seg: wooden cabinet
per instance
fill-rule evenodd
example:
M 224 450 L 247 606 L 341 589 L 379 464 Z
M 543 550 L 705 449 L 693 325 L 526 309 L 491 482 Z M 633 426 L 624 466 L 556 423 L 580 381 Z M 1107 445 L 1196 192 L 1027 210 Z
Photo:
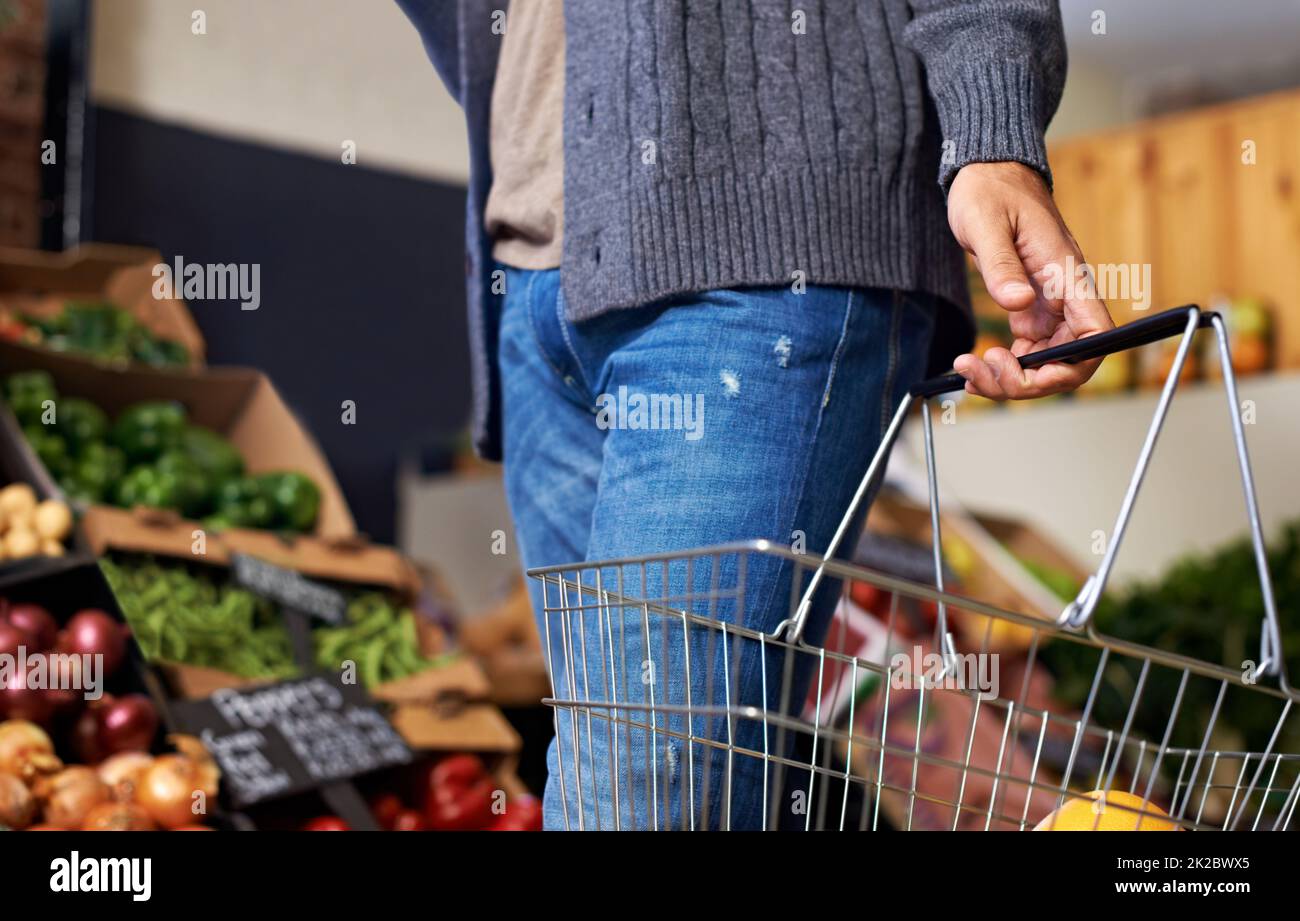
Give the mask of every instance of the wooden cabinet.
M 39 240 L 40 158 L 44 116 L 45 44 L 46 11 L 44 0 L 12 0 L 0 3 L 0 245 L 33 247 Z
M 1216 296 L 1259 297 L 1274 311 L 1277 366 L 1300 369 L 1300 92 L 1294 91 L 1161 118 L 1117 130 L 1059 142 L 1050 149 L 1057 203 L 1091 264 L 1151 266 L 1150 311 L 1192 302 L 1204 305 Z M 1135 319 L 1134 298 L 1112 297 L 1109 301 L 1118 323 Z

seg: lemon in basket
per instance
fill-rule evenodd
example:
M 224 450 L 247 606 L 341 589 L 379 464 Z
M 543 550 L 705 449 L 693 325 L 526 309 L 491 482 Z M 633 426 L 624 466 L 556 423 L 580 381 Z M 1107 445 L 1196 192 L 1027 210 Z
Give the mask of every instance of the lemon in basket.
M 1080 797 L 1073 797 L 1037 824 L 1033 831 L 1180 831 L 1178 823 L 1168 818 L 1166 813 L 1153 802 L 1148 801 L 1144 809 L 1142 797 L 1130 793 L 1113 790 L 1108 794 L 1096 789 Z

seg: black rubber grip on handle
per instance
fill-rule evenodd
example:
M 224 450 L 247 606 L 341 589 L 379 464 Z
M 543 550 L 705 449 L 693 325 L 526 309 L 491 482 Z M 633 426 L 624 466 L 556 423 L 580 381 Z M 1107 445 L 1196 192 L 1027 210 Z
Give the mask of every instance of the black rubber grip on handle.
M 1180 334 L 1184 331 L 1191 313 L 1200 309 L 1195 305 L 1185 305 L 1128 323 L 1111 330 L 1068 343 L 1021 356 L 1019 361 L 1022 368 L 1034 368 L 1052 362 L 1075 363 L 1112 354 L 1145 345 Z M 956 372 L 924 380 L 910 389 L 910 396 L 925 399 L 965 388 L 965 379 Z M 1199 329 L 1208 327 L 1216 314 L 1212 312 L 1200 312 L 1197 325 Z

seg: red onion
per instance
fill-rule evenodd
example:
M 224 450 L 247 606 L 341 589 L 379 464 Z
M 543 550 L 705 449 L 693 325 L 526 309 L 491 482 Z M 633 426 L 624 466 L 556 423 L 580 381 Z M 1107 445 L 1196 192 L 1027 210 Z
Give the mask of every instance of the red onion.
M 58 645 L 61 652 L 76 654 L 103 655 L 103 674 L 106 678 L 111 676 L 122 662 L 126 652 L 126 632 L 124 626 L 104 611 L 96 609 L 86 609 L 76 613 L 70 618 L 60 636 Z
M 105 697 L 101 705 L 93 708 L 98 721 L 98 740 L 100 749 L 107 755 L 128 751 L 144 751 L 150 749 L 158 727 L 158 714 L 149 698 L 141 694 L 130 694 L 117 698 Z
M 18 604 L 9 607 L 6 619 L 8 623 L 26 632 L 29 637 L 29 651 L 45 651 L 53 646 L 57 637 L 58 625 L 52 615 L 44 608 L 35 604 Z
M 96 765 L 103 761 L 106 755 L 100 742 L 100 722 L 95 708 L 89 706 L 80 713 L 71 728 L 68 740 L 77 760 L 85 764 Z
M 29 647 L 29 652 L 36 650 L 31 649 L 32 637 L 23 629 L 0 619 L 0 655 L 8 655 L 16 658 L 20 647 Z
M 25 673 L 15 668 L 9 674 L 4 686 L 0 688 L 0 715 L 12 720 L 25 720 L 40 726 L 46 726 L 53 716 L 56 700 L 46 689 L 30 687 Z M 29 665 L 29 670 L 35 666 Z
M 48 653 L 47 665 L 48 685 L 47 695 L 51 698 L 56 716 L 73 714 L 85 700 L 85 691 L 84 682 L 89 676 L 82 677 L 80 660 L 58 655 L 57 653 Z

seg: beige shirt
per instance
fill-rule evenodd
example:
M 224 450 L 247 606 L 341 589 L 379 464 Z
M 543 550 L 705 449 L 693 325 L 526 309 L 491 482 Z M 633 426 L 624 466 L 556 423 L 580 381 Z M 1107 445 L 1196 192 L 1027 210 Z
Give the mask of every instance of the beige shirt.
M 497 261 L 522 269 L 547 269 L 561 266 L 563 218 L 563 161 L 564 25 L 562 0 L 511 0 L 492 94 L 490 125 L 490 151 L 493 179 L 485 210 L 485 227 L 494 240 L 493 255 Z

